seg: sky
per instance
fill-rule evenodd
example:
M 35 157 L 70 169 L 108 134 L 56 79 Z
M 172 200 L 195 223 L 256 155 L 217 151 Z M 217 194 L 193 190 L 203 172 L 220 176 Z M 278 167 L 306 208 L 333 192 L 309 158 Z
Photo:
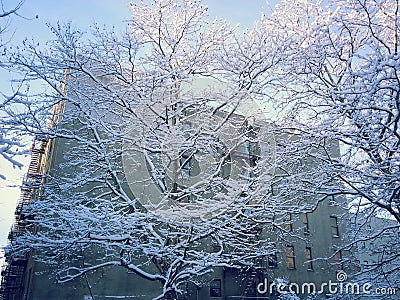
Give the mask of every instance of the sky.
M 7 30 L 3 35 L 4 40 L 16 45 L 22 42 L 25 38 L 32 39 L 43 44 L 52 37 L 51 33 L 46 24 L 53 24 L 71 21 L 75 27 L 85 31 L 94 23 L 101 25 L 114 26 L 117 31 L 123 31 L 130 16 L 128 0 L 26 0 L 18 12 L 19 16 L 13 16 L 7 20 L 8 24 Z M 211 18 L 225 18 L 234 25 L 239 24 L 245 28 L 250 28 L 254 22 L 260 18 L 262 12 L 266 12 L 268 5 L 265 0 L 204 0 L 203 3 L 209 7 L 208 11 Z M 8 233 L 13 221 L 13 215 L 19 195 L 19 186 L 26 170 L 13 169 L 8 163 L 0 159 L 0 172 L 8 177 L 6 181 L 0 179 L 0 248 L 6 244 Z M 12 75 L 0 69 L 0 87 L 2 93 L 9 93 L 8 86 Z M 5 9 L 13 7 L 18 0 L 1 0 Z M 29 156 L 19 158 L 25 165 L 29 164 Z M 273 4 L 277 1 L 269 1 Z

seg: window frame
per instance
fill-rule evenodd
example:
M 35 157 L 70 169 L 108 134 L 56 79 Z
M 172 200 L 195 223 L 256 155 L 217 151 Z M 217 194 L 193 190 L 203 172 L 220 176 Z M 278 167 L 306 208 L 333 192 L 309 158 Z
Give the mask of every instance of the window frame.
M 307 262 L 305 264 L 307 271 L 314 271 L 312 259 L 312 248 L 310 247 L 306 247 L 305 250 L 305 257 Z
M 285 216 L 284 221 L 284 227 L 286 231 L 291 232 L 293 231 L 293 222 L 292 215 L 293 214 L 289 213 Z
M 296 269 L 295 255 L 294 246 L 292 245 L 286 245 L 285 248 L 285 259 L 286 265 L 288 269 L 292 270 Z
M 220 279 L 213 279 L 210 283 L 210 289 L 209 291 L 210 297 L 222 297 L 222 280 Z M 215 287 L 214 284 L 216 283 L 217 283 Z
M 269 269 L 273 269 L 278 268 L 278 262 L 277 255 L 275 254 L 271 254 L 267 256 L 267 266 Z
M 308 213 L 302 213 L 302 220 L 304 227 L 304 234 L 306 235 L 310 234 L 309 221 Z
M 330 216 L 330 224 L 332 237 L 339 237 L 339 231 L 338 220 L 337 216 Z
M 189 155 L 185 153 L 184 153 L 180 156 L 179 161 L 179 167 L 181 171 L 181 173 L 187 175 L 185 176 L 190 176 L 192 165 L 191 161 L 192 159 L 191 155 Z

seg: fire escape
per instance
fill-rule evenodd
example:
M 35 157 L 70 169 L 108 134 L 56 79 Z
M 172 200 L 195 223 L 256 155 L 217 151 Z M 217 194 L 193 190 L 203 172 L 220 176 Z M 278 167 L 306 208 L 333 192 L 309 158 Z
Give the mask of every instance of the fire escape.
M 26 208 L 31 201 L 37 199 L 40 195 L 44 178 L 44 174 L 46 169 L 47 156 L 49 152 L 50 143 L 48 138 L 43 136 L 36 136 L 31 147 L 31 159 L 27 173 L 23 180 L 21 188 L 21 195 L 15 211 L 15 220 L 8 237 L 10 246 L 14 243 L 17 237 L 27 231 L 34 231 L 35 227 L 31 221 L 34 217 Z M 5 300 L 20 300 L 24 299 L 25 286 L 27 281 L 27 270 L 29 259 L 29 254 L 18 256 L 11 255 L 6 252 L 6 263 L 3 267 L 1 272 L 2 278 L 0 292 L 0 299 Z
M 31 159 L 27 173 L 23 180 L 21 188 L 21 194 L 15 212 L 15 220 L 8 237 L 10 246 L 14 244 L 17 237 L 27 231 L 31 232 L 35 232 L 37 228 L 32 221 L 34 218 L 34 214 L 30 213 L 27 207 L 29 203 L 40 197 L 45 179 L 44 175 L 49 168 L 48 164 L 53 142 L 46 136 L 37 134 L 34 138 L 31 149 Z M 6 262 L 2 268 L 1 273 L 2 276 L 0 290 L 0 300 L 21 300 L 26 299 L 26 294 L 28 289 L 27 284 L 30 280 L 30 275 L 27 271 L 32 253 L 28 253 L 24 255 L 17 256 L 12 253 L 5 253 Z M 47 128 L 51 129 L 57 126 L 61 120 L 65 109 L 66 101 L 64 98 L 58 98 L 52 107 L 49 122 Z M 66 83 L 61 83 L 61 90 L 66 91 Z

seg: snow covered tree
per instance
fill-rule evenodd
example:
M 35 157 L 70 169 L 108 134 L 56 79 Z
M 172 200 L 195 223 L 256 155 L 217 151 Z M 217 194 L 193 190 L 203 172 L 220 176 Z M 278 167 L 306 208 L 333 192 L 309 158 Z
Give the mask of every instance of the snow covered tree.
M 55 38 L 44 49 L 28 42 L 8 59 L 28 80 L 45 82 L 47 90 L 18 102 L 24 108 L 11 116 L 16 124 L 22 124 L 41 139 L 52 141 L 46 147 L 40 179 L 41 187 L 22 213 L 30 217 L 28 231 L 10 244 L 9 253 L 14 256 L 35 249 L 35 260 L 50 266 L 59 282 L 67 282 L 83 277 L 91 290 L 91 274 L 108 267 L 124 268 L 140 277 L 161 284 L 155 299 L 173 299 L 184 293 L 188 282 L 201 286 L 207 275 L 217 267 L 241 268 L 254 266 L 255 260 L 276 252 L 276 240 L 263 233 L 276 229 L 273 235 L 285 236 L 298 234 L 285 229 L 294 221 L 286 216 L 315 211 L 320 203 L 340 204 L 343 199 L 347 200 L 345 207 L 366 224 L 355 222 L 357 238 L 353 242 L 368 240 L 389 231 L 389 226 L 373 233 L 362 230 L 373 217 L 390 217 L 397 220 L 391 231 L 399 228 L 399 148 L 398 15 L 398 2 L 389 0 L 341 1 L 318 1 L 283 1 L 270 16 L 263 17 L 252 29 L 242 32 L 222 20 L 208 21 L 206 8 L 197 0 L 155 0 L 148 4 L 131 4 L 132 16 L 126 33 L 121 35 L 95 26 L 92 33 L 83 33 L 68 24 L 52 27 Z M 392 274 L 395 283 L 398 250 L 394 250 L 392 256 L 378 266 L 387 265 L 378 276 Z
M 13 129 L 15 128 L 11 118 L 8 115 L 10 108 L 10 104 L 14 98 L 18 96 L 18 92 L 16 92 L 11 95 L 5 95 L 4 92 L 0 92 L 1 97 L 0 104 L 0 159 L 4 159 L 9 162 L 15 167 L 21 168 L 22 164 L 14 159 L 15 156 L 23 153 L 24 151 L 20 150 L 23 146 L 18 138 L 18 136 Z M 0 3 L 1 7 L 0 14 L 0 51 L 5 52 L 5 47 L 8 41 L 4 37 L 7 29 L 10 23 L 9 19 L 11 15 L 17 14 L 17 12 L 23 3 L 21 0 L 17 5 L 10 9 L 6 9 L 2 0 Z M 5 63 L 1 58 L 0 63 L 1 68 L 5 67 Z M 4 174 L 0 174 L 0 179 L 5 179 Z
M 237 60 L 242 36 L 222 20 L 208 21 L 205 7 L 198 1 L 155 0 L 150 4 L 131 4 L 132 18 L 126 33 L 121 35 L 96 27 L 88 37 L 68 24 L 52 27 L 55 37 L 45 49 L 27 41 L 24 48 L 10 56 L 10 62 L 30 81 L 40 80 L 48 87 L 43 93 L 28 98 L 22 111 L 14 117 L 42 142 L 40 167 L 24 188 L 36 191 L 28 206 L 23 206 L 21 214 L 29 219 L 26 232 L 15 239 L 8 249 L 9 255 L 17 257 L 31 250 L 35 251 L 35 261 L 48 265 L 60 283 L 84 277 L 91 292 L 91 274 L 110 267 L 125 269 L 146 280 L 159 282 L 161 288 L 155 292 L 154 299 L 176 299 L 178 294 L 184 294 L 188 281 L 200 286 L 204 284 L 204 276 L 218 267 L 240 268 L 253 266 L 256 260 L 276 251 L 275 244 L 260 233 L 274 227 L 282 229 L 275 234 L 289 234 L 283 228 L 284 218 L 289 208 L 299 206 L 285 201 L 282 209 L 270 201 L 265 205 L 260 205 L 269 189 L 274 163 L 274 138 L 265 121 L 264 113 L 251 98 L 251 86 L 261 73 L 274 66 L 273 52 L 256 52 L 261 47 L 254 29 L 243 46 L 258 62 L 251 67 L 243 54 L 243 67 L 229 69 L 227 55 Z
M 0 35 L 1 45 L 4 45 L 3 38 L 3 34 L 6 30 L 9 24 L 9 20 L 7 18 L 12 15 L 17 15 L 18 10 L 19 10 L 22 5 L 24 1 L 19 1 L 16 5 L 11 8 L 7 9 L 4 4 L 3 1 L 0 1 L 1 8 L 0 13 L 0 18 L 1 22 L 0 29 Z
M 264 20 L 264 28 L 275 35 L 285 48 L 284 58 L 280 65 L 281 76 L 272 84 L 266 83 L 266 92 L 278 94 L 283 114 L 279 120 L 286 123 L 290 122 L 296 130 L 304 132 L 321 140 L 335 140 L 341 143 L 341 157 L 327 157 L 324 168 L 316 169 L 311 185 L 325 191 L 326 196 L 344 195 L 348 201 L 347 208 L 351 211 L 355 227 L 351 227 L 350 240 L 352 245 L 367 241 L 372 242 L 386 235 L 398 234 L 400 222 L 399 147 L 400 143 L 399 126 L 399 94 L 400 90 L 399 77 L 399 2 L 395 0 L 354 0 L 348 1 L 283 1 L 272 15 Z M 390 250 L 382 245 L 386 250 L 385 258 L 375 265 L 375 275 L 380 279 L 388 279 L 394 286 L 398 286 L 398 275 L 400 249 L 396 246 Z M 371 225 L 375 218 L 387 218 L 395 220 L 395 224 L 381 228 Z

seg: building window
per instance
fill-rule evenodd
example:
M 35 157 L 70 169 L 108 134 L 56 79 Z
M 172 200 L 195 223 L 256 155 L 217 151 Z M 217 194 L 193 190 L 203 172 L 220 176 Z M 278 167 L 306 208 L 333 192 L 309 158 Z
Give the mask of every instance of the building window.
M 303 162 L 302 159 L 297 159 L 296 163 L 297 161 L 297 167 L 302 167 L 303 166 Z
M 308 271 L 312 271 L 313 269 L 313 264 L 311 260 L 312 260 L 312 252 L 311 247 L 306 247 L 305 252 L 306 261 L 305 265 Z
M 222 293 L 221 292 L 221 279 L 215 279 L 211 281 L 210 286 L 210 297 L 221 297 Z
M 288 231 L 292 231 L 292 216 L 290 213 L 285 217 L 284 222 L 285 222 L 284 224 L 284 228 Z
M 294 246 L 286 246 L 285 249 L 286 264 L 288 269 L 295 269 L 295 259 L 294 250 Z
M 267 259 L 268 268 L 276 268 L 278 267 L 277 260 L 277 256 L 276 254 L 272 254 L 268 256 Z
M 310 233 L 309 228 L 309 226 L 308 213 L 303 213 L 302 215 L 302 219 L 304 227 L 304 234 L 308 234 Z
M 182 174 L 187 175 L 185 176 L 190 176 L 191 162 L 191 156 L 185 153 L 183 153 L 179 160 L 179 165 L 181 169 Z
M 247 140 L 245 141 L 238 146 L 237 151 L 241 154 L 249 155 L 250 153 L 250 144 L 249 140 Z
M 339 237 L 339 231 L 337 217 L 333 216 L 331 216 L 330 219 L 331 232 L 333 237 Z
M 338 251 L 334 254 L 334 261 L 336 266 L 336 270 L 343 270 L 342 259 L 342 254 L 340 250 Z

